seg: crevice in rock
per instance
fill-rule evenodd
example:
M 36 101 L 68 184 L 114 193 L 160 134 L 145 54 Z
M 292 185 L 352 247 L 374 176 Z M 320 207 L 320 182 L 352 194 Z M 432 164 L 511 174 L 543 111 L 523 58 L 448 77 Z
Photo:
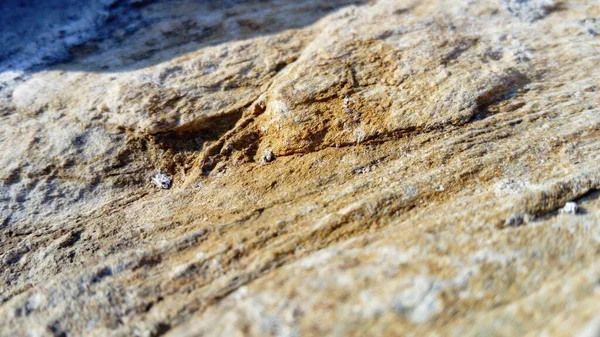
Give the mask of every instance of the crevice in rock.
M 577 202 L 579 207 L 577 213 L 578 214 L 586 214 L 587 212 L 586 208 L 582 204 L 593 202 L 600 199 L 600 189 L 591 189 L 586 193 L 569 201 Z M 560 214 L 560 210 L 562 206 L 559 207 L 539 215 L 533 219 L 534 222 L 546 220 L 550 219 L 559 215 Z
M 255 117 L 263 113 L 266 108 L 265 94 L 263 91 L 252 101 L 236 110 L 183 125 L 174 130 L 147 136 L 166 154 L 169 160 L 161 162 L 161 168 L 173 174 L 183 168 L 183 179 L 187 179 L 187 174 L 198 166 L 202 174 L 207 175 L 220 163 L 231 156 L 236 152 L 240 152 L 246 160 L 251 160 L 256 154 L 260 140 L 260 134 L 259 130 L 242 131 L 255 121 Z M 296 61 L 298 57 L 292 57 L 275 65 L 274 72 L 266 91 L 270 89 L 274 82 L 274 77 Z
M 517 71 L 511 71 L 507 75 L 496 81 L 494 85 L 489 89 L 480 94 L 475 100 L 476 105 L 474 114 L 471 118 L 471 121 L 476 121 L 484 119 L 497 113 L 503 111 L 513 111 L 523 106 L 526 103 L 519 102 L 514 105 L 503 108 L 502 105 L 505 102 L 514 98 L 525 90 L 524 87 L 532 81 L 525 75 Z
M 114 156 L 112 164 L 107 166 L 103 175 L 104 178 L 109 178 L 111 184 L 117 187 L 134 186 L 141 186 L 148 183 L 148 176 L 158 170 L 182 179 L 192 167 L 199 154 L 210 150 L 226 134 L 232 130 L 242 117 L 245 107 L 221 115 L 208 117 L 182 126 L 174 130 L 151 134 L 139 134 L 132 130 L 126 131 L 128 134 L 126 142 L 119 152 Z
M 558 210 L 565 205 L 566 202 L 576 200 L 587 199 L 596 195 L 598 190 L 600 190 L 600 178 L 597 172 L 592 172 L 563 181 L 557 182 L 540 191 L 531 192 L 525 195 L 523 199 L 516 208 L 512 215 L 496 224 L 499 229 L 519 226 L 536 219 L 546 219 L 558 214 Z
M 246 158 L 252 158 L 256 153 L 260 139 L 260 133 L 257 131 L 242 132 L 242 130 L 254 122 L 255 116 L 262 113 L 265 108 L 264 103 L 258 103 L 261 99 L 261 97 L 239 110 L 239 117 L 231 128 L 222 134 L 220 138 L 208 146 L 204 148 L 200 156 L 194 160 L 194 164 L 190 168 L 198 168 L 203 175 L 208 175 L 221 162 L 232 155 L 235 151 L 242 152 Z M 245 116 L 244 111 L 250 109 L 249 116 Z
M 466 38 L 460 40 L 449 52 L 442 56 L 441 61 L 440 60 L 441 65 L 446 66 L 454 60 L 458 59 L 461 55 L 473 47 L 479 42 L 479 38 L 474 38 L 466 39 Z
M 170 132 L 161 133 L 149 136 L 155 143 L 158 147 L 164 151 L 173 153 L 173 157 L 180 155 L 188 157 L 204 149 L 208 144 L 217 140 L 229 131 L 233 129 L 242 116 L 242 111 L 238 110 L 228 114 L 211 117 L 203 120 L 195 125 L 189 125 Z M 174 167 L 167 167 L 171 171 Z M 189 158 L 181 158 L 183 159 L 189 161 Z M 189 163 L 178 163 L 185 165 Z
M 172 327 L 170 324 L 162 322 L 161 322 L 156 325 L 154 330 L 151 332 L 150 337 L 159 337 L 165 335 Z

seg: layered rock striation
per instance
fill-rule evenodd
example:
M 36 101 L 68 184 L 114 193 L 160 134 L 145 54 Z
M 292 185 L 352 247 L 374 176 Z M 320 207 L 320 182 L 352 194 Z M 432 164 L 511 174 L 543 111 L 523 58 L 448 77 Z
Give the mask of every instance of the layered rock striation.
M 517 336 L 596 336 L 600 330 L 600 66 L 600 2 L 586 0 L 412 1 L 408 0 L 348 1 L 100 1 L 86 7 L 66 0 L 54 5 L 8 1 L 0 5 L 13 11 L 2 25 L 0 71 L 0 336 L 354 336 Z

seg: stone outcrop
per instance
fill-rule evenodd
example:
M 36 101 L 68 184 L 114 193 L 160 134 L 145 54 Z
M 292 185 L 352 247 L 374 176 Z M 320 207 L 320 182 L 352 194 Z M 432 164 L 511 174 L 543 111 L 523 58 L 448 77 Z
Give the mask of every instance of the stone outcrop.
M 58 1 L 53 5 L 7 1 L 0 5 L 3 13 L 13 10 L 1 26 L 0 79 L 0 336 L 388 336 L 597 336 L 600 332 L 600 52 L 600 2 L 587 0 L 412 1 L 408 0 L 337 1 L 89 1 Z

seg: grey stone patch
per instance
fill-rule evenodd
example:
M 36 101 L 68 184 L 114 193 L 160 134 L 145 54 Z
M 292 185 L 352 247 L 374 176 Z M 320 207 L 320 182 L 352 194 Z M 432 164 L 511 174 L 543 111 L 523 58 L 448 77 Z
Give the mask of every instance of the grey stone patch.
M 3 14 L 3 19 L 0 23 L 0 40 L 4 48 L 0 52 L 0 70 L 26 70 L 33 66 L 49 64 L 70 59 L 71 48 L 92 40 L 96 40 L 108 37 L 117 29 L 121 29 L 128 33 L 135 31 L 143 26 L 139 12 L 136 8 L 137 4 L 125 1 L 107 0 L 94 1 L 90 0 L 21 1 L 16 0 L 8 0 L 0 2 L 0 10 Z
M 585 33 L 595 37 L 600 35 L 600 19 L 596 18 L 587 18 L 581 21 L 582 28 Z
M 530 214 L 526 213 L 516 213 L 509 216 L 509 217 L 504 220 L 504 226 L 511 227 L 517 227 L 528 223 L 532 220 L 534 220 L 534 216 Z
M 545 18 L 548 14 L 557 9 L 561 4 L 555 0 L 503 0 L 504 8 L 510 13 L 520 19 L 527 22 L 533 22 Z

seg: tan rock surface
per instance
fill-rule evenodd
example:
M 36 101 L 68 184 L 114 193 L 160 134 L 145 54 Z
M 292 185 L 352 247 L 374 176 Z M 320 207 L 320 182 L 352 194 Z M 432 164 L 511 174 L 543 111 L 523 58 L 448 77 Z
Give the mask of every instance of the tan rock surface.
M 108 18 L 101 37 L 64 45 L 71 57 L 60 64 L 34 62 L 25 51 L 6 62 L 0 81 L 0 336 L 367 336 L 597 336 L 600 332 L 600 39 L 600 2 L 588 0 L 408 1 L 257 1 L 181 2 L 113 1 L 106 11 L 127 11 L 130 23 Z M 171 189 L 158 189 L 150 180 L 159 171 L 173 177 Z M 576 213 L 561 210 L 569 200 L 579 205 Z M 38 39 L 36 47 L 48 46 L 51 39 Z

